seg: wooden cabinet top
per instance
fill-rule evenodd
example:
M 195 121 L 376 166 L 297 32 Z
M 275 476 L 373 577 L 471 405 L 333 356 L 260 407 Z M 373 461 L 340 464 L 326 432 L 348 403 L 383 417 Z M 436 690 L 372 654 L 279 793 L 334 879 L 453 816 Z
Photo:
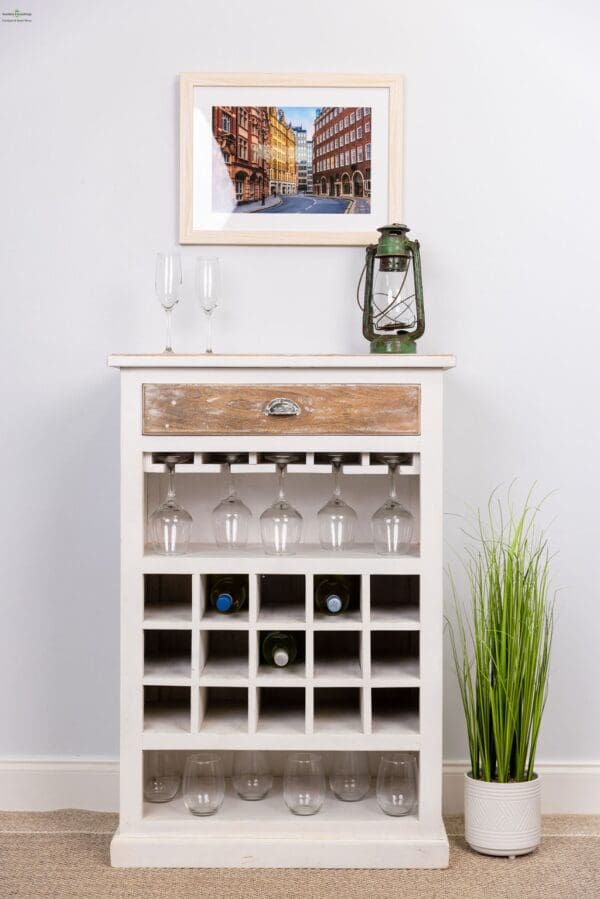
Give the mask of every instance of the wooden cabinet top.
M 308 355 L 206 354 L 176 354 L 168 355 L 160 354 L 113 354 L 108 357 L 108 365 L 116 368 L 213 369 L 348 369 L 440 369 L 444 370 L 454 367 L 456 363 L 455 357 L 449 354 L 433 355 L 355 354 L 351 355 L 321 354 Z

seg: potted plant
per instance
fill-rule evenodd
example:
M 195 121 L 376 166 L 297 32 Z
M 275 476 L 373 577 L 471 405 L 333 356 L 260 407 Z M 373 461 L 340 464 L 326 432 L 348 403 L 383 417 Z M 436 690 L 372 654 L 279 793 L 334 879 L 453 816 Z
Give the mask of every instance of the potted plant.
M 515 512 L 509 495 L 505 503 L 493 492 L 485 516 L 477 513 L 474 531 L 468 534 L 466 569 L 469 599 L 461 604 L 453 581 L 456 614 L 454 622 L 449 622 L 452 651 L 466 721 L 471 769 L 465 776 L 465 839 L 472 848 L 488 855 L 515 856 L 533 851 L 540 843 L 541 824 L 540 779 L 533 768 L 539 732 L 547 695 L 549 663 L 553 626 L 553 603 L 548 594 L 549 555 L 545 533 L 535 524 L 539 508 L 531 503 L 531 493 L 520 511 Z

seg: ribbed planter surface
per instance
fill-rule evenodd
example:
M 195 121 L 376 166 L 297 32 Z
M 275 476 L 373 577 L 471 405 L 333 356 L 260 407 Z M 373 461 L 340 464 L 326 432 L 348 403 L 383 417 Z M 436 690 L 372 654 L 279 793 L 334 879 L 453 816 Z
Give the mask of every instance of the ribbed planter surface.
M 541 837 L 541 784 L 537 774 L 532 781 L 517 783 L 498 783 L 475 780 L 467 773 L 465 779 L 465 837 L 468 844 L 477 851 L 486 854 L 503 856 L 524 855 L 538 847 Z

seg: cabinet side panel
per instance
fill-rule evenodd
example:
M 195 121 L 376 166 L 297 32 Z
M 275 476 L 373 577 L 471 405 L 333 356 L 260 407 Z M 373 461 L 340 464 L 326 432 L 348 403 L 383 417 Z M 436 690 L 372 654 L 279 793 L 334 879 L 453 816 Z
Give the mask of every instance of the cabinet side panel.
M 442 764 L 443 592 L 443 520 L 442 471 L 443 457 L 442 434 L 442 373 L 432 372 L 424 376 L 422 388 L 422 430 L 420 495 L 421 525 L 421 552 L 422 570 L 420 590 L 420 675 L 421 679 L 420 702 L 420 727 L 421 735 L 419 816 L 422 821 L 436 823 L 441 817 Z
M 121 371 L 121 646 L 120 774 L 120 827 L 122 832 L 134 829 L 141 822 L 142 808 L 142 792 L 143 668 L 143 630 L 144 580 L 141 563 L 143 550 L 145 505 L 141 442 L 141 388 L 138 374 L 134 371 Z

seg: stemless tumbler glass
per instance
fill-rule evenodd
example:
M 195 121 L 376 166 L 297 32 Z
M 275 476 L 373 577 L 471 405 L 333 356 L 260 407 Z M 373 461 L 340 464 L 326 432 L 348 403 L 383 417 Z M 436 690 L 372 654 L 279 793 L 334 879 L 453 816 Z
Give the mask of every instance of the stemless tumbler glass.
M 254 801 L 263 799 L 272 787 L 273 779 L 269 766 L 266 753 L 259 751 L 239 751 L 234 754 L 232 780 L 234 788 L 240 797 L 245 800 Z
M 225 784 L 222 761 L 219 755 L 207 752 L 201 752 L 189 756 L 185 765 L 183 780 L 183 792 L 185 805 L 192 814 L 202 816 L 214 814 L 220 807 L 223 801 L 225 792 Z
M 291 812 L 297 815 L 311 815 L 317 813 L 324 803 L 326 787 L 321 756 L 315 753 L 292 753 L 288 758 L 286 764 L 283 787 L 284 800 Z
M 382 756 L 380 761 L 377 782 L 377 800 L 383 812 L 392 816 L 402 816 L 410 814 L 417 809 L 417 771 L 415 758 L 411 754 L 399 752 Z
M 144 789 L 144 796 L 148 802 L 160 803 L 171 801 L 177 793 L 181 782 L 181 775 L 170 753 L 162 751 L 157 751 L 148 754 L 145 764 Z
M 343 801 L 359 801 L 367 794 L 370 784 L 368 761 L 368 754 L 361 752 L 345 751 L 334 754 L 330 770 L 329 781 L 330 788 L 337 798 Z

